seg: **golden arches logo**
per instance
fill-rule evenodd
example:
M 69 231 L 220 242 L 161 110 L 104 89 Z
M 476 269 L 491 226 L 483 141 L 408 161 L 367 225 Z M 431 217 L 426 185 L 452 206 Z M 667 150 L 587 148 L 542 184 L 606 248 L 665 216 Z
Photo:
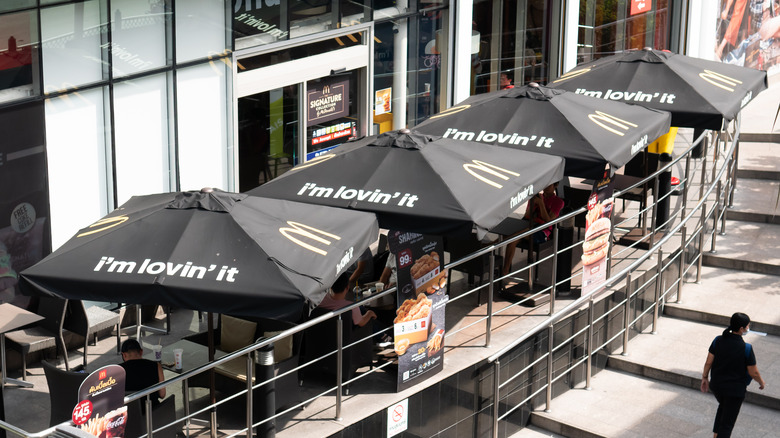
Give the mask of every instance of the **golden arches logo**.
M 75 237 L 81 237 L 101 232 L 106 230 L 117 226 L 127 221 L 129 217 L 122 215 L 113 217 L 101 219 L 87 227 L 92 230 L 81 233 Z
M 306 249 L 321 255 L 327 255 L 327 251 L 305 242 L 294 236 L 297 235 L 309 239 L 310 239 L 325 245 L 330 245 L 332 241 L 320 236 L 325 236 L 335 240 L 341 240 L 340 236 L 335 235 L 307 225 L 292 221 L 287 221 L 288 227 L 279 228 L 279 232 L 285 237 L 294 243 Z
M 739 84 L 742 84 L 742 82 L 734 78 L 709 70 L 705 70 L 701 73 L 699 73 L 699 77 L 700 77 L 709 83 L 730 92 L 734 91 L 733 87 Z
M 430 117 L 430 119 L 435 119 L 445 117 L 462 111 L 467 109 L 471 107 L 471 105 L 461 105 L 457 106 L 451 107 L 437 114 Z
M 634 128 L 638 127 L 638 125 L 603 112 L 601 111 L 597 111 L 593 114 L 589 114 L 588 117 L 590 120 L 604 129 L 617 135 L 622 136 L 632 127 Z M 615 127 L 620 128 L 622 131 L 615 129 Z
M 335 157 L 336 154 L 330 153 L 323 155 L 319 156 L 312 159 L 303 164 L 297 166 L 292 170 L 297 170 L 313 166 L 321 163 Z
M 588 73 L 592 70 L 592 67 L 587 67 L 589 68 L 585 68 L 578 70 L 574 70 L 567 73 L 563 75 L 559 78 L 552 82 L 555 83 L 560 82 L 582 75 Z
M 491 180 L 483 175 L 476 172 L 478 171 L 485 174 L 491 175 L 505 181 L 511 179 L 507 174 L 516 177 L 521 174 L 478 160 L 472 160 L 472 163 L 463 164 L 463 168 L 473 176 L 489 185 L 501 189 L 503 185 Z

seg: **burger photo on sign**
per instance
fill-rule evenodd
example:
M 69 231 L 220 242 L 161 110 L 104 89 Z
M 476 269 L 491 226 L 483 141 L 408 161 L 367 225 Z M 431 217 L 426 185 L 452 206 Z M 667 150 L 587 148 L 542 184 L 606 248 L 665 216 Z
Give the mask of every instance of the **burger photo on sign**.
M 581 258 L 583 265 L 587 266 L 596 264 L 606 257 L 609 246 L 609 241 L 611 233 L 611 221 L 607 218 L 603 217 L 594 221 L 587 229 L 585 235 L 585 239 L 583 243 L 583 254 Z

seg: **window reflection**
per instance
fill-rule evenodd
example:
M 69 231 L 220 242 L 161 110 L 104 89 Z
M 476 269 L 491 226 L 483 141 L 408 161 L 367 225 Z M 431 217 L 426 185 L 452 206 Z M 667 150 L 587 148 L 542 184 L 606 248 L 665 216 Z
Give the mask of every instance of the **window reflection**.
M 15 14 L 0 15 L 0 102 L 12 100 L 34 95 L 38 93 L 37 79 L 38 35 L 36 14 L 28 11 Z

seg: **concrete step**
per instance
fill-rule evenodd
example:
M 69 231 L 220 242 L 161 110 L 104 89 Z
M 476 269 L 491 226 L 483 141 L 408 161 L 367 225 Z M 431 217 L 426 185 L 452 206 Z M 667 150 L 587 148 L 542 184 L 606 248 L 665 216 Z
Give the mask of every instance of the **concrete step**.
M 740 136 L 741 141 L 739 146 L 738 167 L 737 178 L 750 178 L 776 180 L 780 179 L 780 144 L 767 141 L 770 138 L 763 138 L 747 135 Z M 745 141 L 746 138 L 759 141 Z
M 780 245 L 780 226 L 777 225 L 727 220 L 726 229 L 727 235 L 717 235 L 716 246 L 717 253 L 709 253 L 709 242 L 705 247 L 702 263 L 706 266 L 725 268 L 772 275 L 780 275 L 780 253 L 776 250 Z
M 628 355 L 610 355 L 607 364 L 608 368 L 634 374 L 691 389 L 699 389 L 702 370 L 707 354 L 707 350 L 713 339 L 722 333 L 726 325 L 714 325 L 674 318 L 660 317 L 656 334 L 641 334 L 632 339 L 628 347 Z M 749 334 L 744 339 L 753 345 L 758 363 L 758 368 L 766 382 L 777 382 L 780 376 L 780 336 Z M 767 384 L 764 390 L 759 390 L 756 382 L 748 386 L 747 402 L 780 411 L 780 389 L 777 385 Z
M 592 377 L 592 390 L 573 389 L 553 399 L 550 412 L 538 411 L 531 414 L 531 423 L 546 430 L 572 437 L 662 437 L 667 438 L 710 437 L 717 404 L 712 394 L 704 394 L 698 390 L 682 388 L 672 384 L 607 369 Z M 780 429 L 780 416 L 777 411 L 748 403 L 744 403 L 733 433 L 734 437 L 774 437 Z
M 732 313 L 739 311 L 751 316 L 753 329 L 780 336 L 780 314 L 777 310 L 780 306 L 780 295 L 777 291 L 777 277 L 735 270 L 704 266 L 702 270 L 701 283 L 695 283 L 695 266 L 689 272 L 688 281 L 683 286 L 679 302 L 668 301 L 664 307 L 665 315 L 726 327 Z
M 518 432 L 510 436 L 510 438 L 567 438 L 567 436 L 555 434 L 546 430 L 533 425 L 528 425 Z
M 738 178 L 733 205 L 727 212 L 727 219 L 733 221 L 744 221 L 764 223 L 780 225 L 780 180 L 774 181 L 755 179 Z

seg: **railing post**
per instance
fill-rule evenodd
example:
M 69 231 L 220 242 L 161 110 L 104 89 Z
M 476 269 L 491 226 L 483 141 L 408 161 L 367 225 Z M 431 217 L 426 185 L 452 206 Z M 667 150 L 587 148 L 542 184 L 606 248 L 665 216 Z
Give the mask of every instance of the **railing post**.
M 552 263 L 551 285 L 550 296 L 550 315 L 554 315 L 557 278 L 558 238 L 559 227 L 557 222 L 553 227 L 553 247 L 554 249 Z
M 489 264 L 489 274 L 488 292 L 487 313 L 486 324 L 485 347 L 489 347 L 491 342 L 492 320 L 494 292 L 495 270 L 495 251 L 490 253 Z M 478 292 L 478 298 L 480 293 Z
M 341 415 L 342 403 L 342 368 L 343 354 L 342 356 L 343 348 L 343 323 L 342 314 L 339 314 L 337 321 L 337 331 L 336 335 L 337 339 L 337 353 L 336 376 L 336 409 L 335 418 L 338 422 L 342 419 Z
M 688 192 L 690 184 L 690 176 L 691 156 L 690 152 L 686 155 L 685 174 L 684 172 L 683 190 L 682 209 L 683 213 L 682 215 L 684 218 L 687 206 L 687 202 Z
M 659 314 L 659 310 L 663 281 L 662 277 L 663 273 L 663 250 L 659 248 L 658 252 L 657 271 L 655 287 L 654 307 L 653 314 L 652 330 L 652 334 L 657 334 L 657 325 Z
M 631 273 L 629 272 L 626 278 L 626 294 L 625 292 L 626 299 L 624 309 L 624 322 L 623 345 L 623 350 L 621 354 L 624 356 L 628 356 L 628 350 L 627 350 L 629 339 L 630 311 L 630 301 L 632 293 Z
M 548 328 L 548 347 L 547 370 L 547 380 L 546 399 L 546 403 L 545 412 L 551 412 L 552 389 L 553 369 L 553 352 L 554 344 L 553 340 L 554 334 L 554 327 L 551 323 Z
M 264 423 L 257 428 L 256 435 L 259 438 L 274 438 L 276 433 L 274 416 L 276 411 L 275 396 L 274 365 L 274 351 L 273 344 L 268 344 L 255 351 L 255 363 L 257 366 L 256 376 L 254 380 L 258 382 L 266 382 L 257 389 L 258 401 L 262 402 L 261 409 L 258 414 L 264 418 Z M 252 404 L 247 402 L 247 419 L 253 415 L 254 409 L 250 412 L 249 410 Z M 253 386 L 250 382 L 249 375 L 247 375 L 248 384 L 247 386 L 250 391 Z M 251 358 L 247 364 L 248 372 L 251 371 Z M 249 400 L 254 400 L 253 391 L 249 395 Z M 252 438 L 250 429 L 247 438 Z M 250 428 L 252 423 L 248 423 Z
M 493 438 L 498 438 L 498 422 L 500 411 L 499 413 L 500 393 L 499 395 L 500 387 L 500 361 L 496 360 L 494 364 L 494 399 L 493 414 L 492 423 L 493 421 L 492 434 Z
M 726 186 L 723 192 L 723 204 L 720 221 L 721 223 L 720 235 L 723 236 L 726 234 L 726 223 L 728 212 L 728 208 L 727 206 L 728 202 L 727 198 L 730 190 L 729 187 L 730 182 L 727 179 Z M 720 185 L 720 180 L 719 183 Z
M 729 208 L 733 208 L 734 191 L 735 191 L 738 178 L 738 169 L 739 149 L 740 143 L 737 139 L 734 151 L 733 162 L 732 181 L 730 191 L 729 204 Z
M 713 226 L 711 244 L 710 253 L 715 254 L 716 252 L 716 240 L 717 236 L 718 224 L 720 213 L 720 199 L 722 192 L 721 182 L 719 179 L 717 183 L 715 206 L 714 204 Z
M 681 232 L 681 237 L 680 254 L 679 271 L 679 275 L 677 287 L 677 292 L 676 303 L 681 303 L 681 299 L 682 287 L 684 279 L 685 263 L 686 250 L 687 242 L 686 243 L 687 235 L 687 226 L 683 225 Z
M 612 257 L 613 244 L 610 240 L 607 250 L 606 274 L 606 278 L 611 278 Z M 614 214 L 610 214 L 609 218 L 610 222 L 610 236 L 614 236 L 615 234 L 614 219 L 613 221 Z M 614 206 L 613 211 L 614 213 Z M 643 233 L 644 236 L 644 230 Z
M 704 235 L 706 231 L 706 219 L 707 205 L 705 201 L 702 205 L 702 210 L 700 222 L 699 243 L 698 257 L 697 266 L 697 271 L 696 284 L 701 284 L 701 273 L 702 269 L 703 255 Z
M 586 343 L 587 345 L 586 374 L 586 381 L 585 390 L 591 390 L 592 361 L 593 350 L 594 322 L 594 301 L 592 293 L 589 300 L 588 315 L 588 326 Z
M 703 198 L 704 192 L 704 188 L 706 183 L 707 163 L 707 152 L 705 148 L 702 155 L 702 166 L 700 170 L 701 174 L 700 183 L 699 199 Z M 706 142 L 705 145 L 706 147 Z
M 253 384 L 252 380 L 253 378 L 254 364 L 252 358 L 252 353 L 248 353 L 246 359 L 247 394 L 246 405 L 246 426 L 247 428 L 246 437 L 251 438 L 254 436 L 253 419 Z
M 146 424 L 147 432 L 147 438 L 153 438 L 153 427 L 151 395 L 147 395 L 145 401 Z
M 656 224 L 657 216 L 657 206 L 660 201 L 659 196 L 659 178 L 657 174 L 654 179 L 654 183 L 653 192 L 654 200 L 651 213 L 650 234 L 649 247 L 652 248 L 655 242 L 655 233 L 658 224 Z

